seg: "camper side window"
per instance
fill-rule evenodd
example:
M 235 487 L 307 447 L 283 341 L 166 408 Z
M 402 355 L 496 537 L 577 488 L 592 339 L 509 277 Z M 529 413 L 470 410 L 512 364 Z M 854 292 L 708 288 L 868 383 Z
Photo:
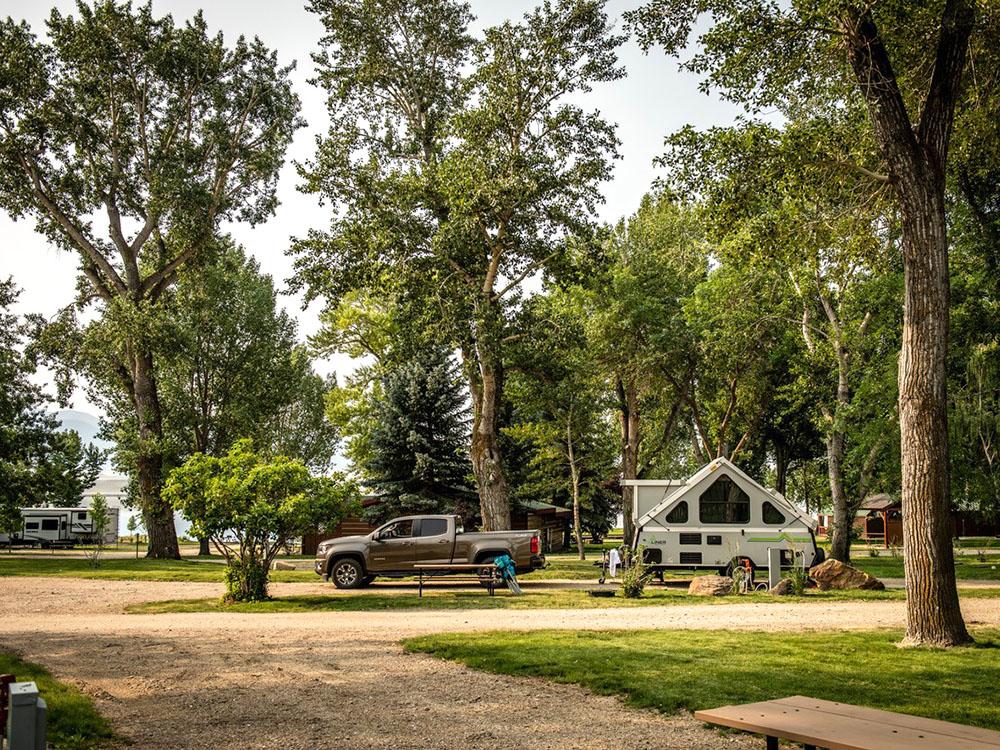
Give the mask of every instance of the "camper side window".
M 786 518 L 779 510 L 768 501 L 765 501 L 762 506 L 763 522 L 766 524 L 778 525 L 786 523 Z
M 25 523 L 25 529 L 28 531 L 37 531 L 39 527 L 38 521 L 29 521 Z
M 688 522 L 688 504 L 686 501 L 682 501 L 676 505 L 665 517 L 666 522 L 672 524 L 683 524 Z
M 750 497 L 726 475 L 722 475 L 699 497 L 699 516 L 702 524 L 747 524 L 750 519 Z
M 41 519 L 42 527 L 41 527 L 43 531 L 57 531 L 59 528 L 59 521 L 56 519 Z

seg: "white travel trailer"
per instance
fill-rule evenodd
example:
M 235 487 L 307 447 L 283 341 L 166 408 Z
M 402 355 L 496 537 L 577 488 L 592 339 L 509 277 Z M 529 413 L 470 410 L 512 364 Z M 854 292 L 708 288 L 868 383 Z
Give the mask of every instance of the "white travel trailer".
M 83 507 L 74 508 L 32 507 L 21 509 L 22 521 L 21 529 L 10 536 L 0 533 L 0 545 L 40 546 L 44 548 L 55 547 L 71 547 L 77 544 L 89 544 L 95 541 L 93 521 L 89 508 Z M 119 508 L 108 508 L 108 521 L 104 535 L 105 544 L 117 542 Z
M 653 569 L 717 569 L 721 572 L 728 571 L 734 559 L 743 564 L 748 560 L 754 568 L 768 568 L 768 548 L 782 549 L 782 565 L 792 566 L 794 550 L 803 553 L 806 567 L 823 561 L 824 551 L 816 545 L 814 520 L 796 508 L 779 493 L 765 489 L 727 459 L 721 458 L 712 461 L 687 480 L 622 480 L 623 485 L 633 488 L 633 514 L 636 530 L 632 548 L 644 547 L 646 560 Z

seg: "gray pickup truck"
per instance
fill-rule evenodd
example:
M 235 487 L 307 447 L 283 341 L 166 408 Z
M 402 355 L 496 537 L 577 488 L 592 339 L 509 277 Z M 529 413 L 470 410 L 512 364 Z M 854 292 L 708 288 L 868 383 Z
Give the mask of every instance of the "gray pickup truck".
M 496 557 L 507 554 L 513 559 L 518 573 L 527 573 L 545 566 L 545 558 L 540 549 L 540 536 L 538 530 L 465 533 L 460 517 L 451 515 L 428 515 L 395 518 L 367 535 L 342 537 L 324 541 L 319 545 L 315 562 L 315 572 L 339 588 L 356 588 L 370 584 L 377 576 L 400 577 L 414 574 L 417 563 L 443 567 L 436 572 L 447 574 L 447 565 L 491 564 Z M 455 572 L 468 572 L 456 568 Z

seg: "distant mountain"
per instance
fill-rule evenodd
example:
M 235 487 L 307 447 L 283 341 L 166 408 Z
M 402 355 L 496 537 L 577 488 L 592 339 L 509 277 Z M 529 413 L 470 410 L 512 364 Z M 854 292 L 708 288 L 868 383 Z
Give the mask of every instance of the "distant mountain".
M 102 450 L 106 450 L 114 447 L 111 442 L 99 438 L 100 427 L 99 418 L 89 413 L 71 409 L 57 412 L 56 416 L 60 422 L 61 429 L 77 431 L 84 443 L 92 443 Z

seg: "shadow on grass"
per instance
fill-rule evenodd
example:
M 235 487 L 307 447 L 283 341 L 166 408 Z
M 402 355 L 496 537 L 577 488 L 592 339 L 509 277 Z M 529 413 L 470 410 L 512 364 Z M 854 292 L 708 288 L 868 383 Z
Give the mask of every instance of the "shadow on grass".
M 976 630 L 976 645 L 949 649 L 899 649 L 900 631 L 784 633 L 706 631 L 549 631 L 437 634 L 405 640 L 406 649 L 456 661 L 473 668 L 503 674 L 540 677 L 562 683 L 579 684 L 601 694 L 617 695 L 630 704 L 669 712 L 767 700 L 799 694 L 1000 730 L 1000 709 L 993 686 L 1000 682 L 1000 630 Z

